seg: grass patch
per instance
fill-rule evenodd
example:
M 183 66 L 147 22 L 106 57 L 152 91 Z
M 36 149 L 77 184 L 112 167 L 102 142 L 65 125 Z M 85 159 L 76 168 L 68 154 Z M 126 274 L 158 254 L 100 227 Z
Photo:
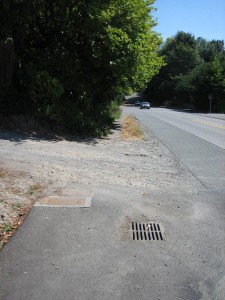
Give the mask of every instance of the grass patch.
M 16 210 L 20 210 L 22 207 L 21 203 L 13 203 L 12 206 L 13 209 Z
M 126 115 L 124 119 L 124 123 L 122 128 L 121 137 L 124 139 L 131 139 L 140 140 L 144 138 L 144 136 L 143 132 L 134 116 L 130 115 Z
M 13 229 L 11 225 L 9 224 L 4 224 L 3 231 L 4 232 L 9 232 L 13 231 Z
M 29 195 L 33 195 L 37 192 L 41 191 L 43 189 L 42 185 L 38 184 L 32 184 L 34 185 L 30 185 L 27 192 Z

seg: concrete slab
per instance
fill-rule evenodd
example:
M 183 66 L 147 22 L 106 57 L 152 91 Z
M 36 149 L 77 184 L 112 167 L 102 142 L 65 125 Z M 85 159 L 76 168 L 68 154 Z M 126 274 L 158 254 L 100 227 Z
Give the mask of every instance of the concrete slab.
M 91 206 L 92 198 L 93 197 L 86 197 L 66 196 L 48 196 L 50 197 L 45 197 L 39 201 L 35 203 L 35 207 L 45 206 L 50 207 L 73 207 L 84 208 L 88 208 Z
M 91 205 L 92 200 L 92 196 L 90 193 L 90 191 L 78 189 L 70 188 L 65 187 L 58 191 L 58 194 L 45 197 L 41 199 L 37 202 L 35 204 L 36 207 L 42 206 L 55 207 L 72 207 L 85 208 L 89 208 Z

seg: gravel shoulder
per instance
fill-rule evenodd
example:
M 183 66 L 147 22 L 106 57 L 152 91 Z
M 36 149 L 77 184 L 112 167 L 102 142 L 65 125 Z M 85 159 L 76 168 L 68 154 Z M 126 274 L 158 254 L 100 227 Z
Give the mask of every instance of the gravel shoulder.
M 152 135 L 145 136 L 144 140 L 122 140 L 121 135 L 121 128 L 124 118 L 124 114 L 108 137 L 100 139 L 90 139 L 54 138 L 50 139 L 33 137 L 5 131 L 0 132 L 0 240 L 0 247 L 5 244 L 25 217 L 32 205 L 42 197 L 58 194 L 65 188 L 72 188 L 90 193 L 94 193 L 99 190 L 117 190 L 121 188 L 132 187 L 138 192 L 142 193 L 154 191 L 160 194 L 173 193 L 197 193 L 201 185 L 183 165 Z

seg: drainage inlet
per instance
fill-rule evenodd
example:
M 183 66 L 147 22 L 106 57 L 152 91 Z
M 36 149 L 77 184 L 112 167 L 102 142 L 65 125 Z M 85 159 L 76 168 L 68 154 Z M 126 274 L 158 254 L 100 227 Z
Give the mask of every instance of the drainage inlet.
M 157 223 L 149 222 L 151 223 L 140 223 L 132 222 L 132 232 L 133 240 L 163 240 L 162 234 L 161 232 L 160 225 Z

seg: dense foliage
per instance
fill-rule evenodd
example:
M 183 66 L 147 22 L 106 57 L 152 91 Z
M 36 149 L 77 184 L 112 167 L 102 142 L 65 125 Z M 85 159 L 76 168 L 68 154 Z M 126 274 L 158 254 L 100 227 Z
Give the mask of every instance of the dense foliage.
M 224 42 L 219 40 L 206 41 L 204 38 L 196 38 L 189 33 L 179 32 L 173 37 L 167 39 L 160 49 L 159 54 L 165 57 L 166 66 L 162 67 L 159 73 L 150 81 L 146 90 L 148 97 L 158 105 L 167 105 L 193 108 L 199 111 L 209 111 L 210 107 L 210 98 L 211 100 L 211 108 L 213 112 L 225 112 L 225 55 Z
M 15 103 L 17 110 L 64 126 L 71 131 L 98 134 L 104 133 L 112 122 L 122 95 L 132 90 L 143 89 L 148 81 L 158 72 L 163 62 L 156 52 L 161 40 L 158 34 L 151 30 L 156 25 L 151 15 L 154 0 L 65 0 L 53 1 L 15 0 L 11 1 L 7 0 L 0 3 L 0 39 L 12 38 L 19 58 L 21 67 L 17 81 L 17 91 Z

